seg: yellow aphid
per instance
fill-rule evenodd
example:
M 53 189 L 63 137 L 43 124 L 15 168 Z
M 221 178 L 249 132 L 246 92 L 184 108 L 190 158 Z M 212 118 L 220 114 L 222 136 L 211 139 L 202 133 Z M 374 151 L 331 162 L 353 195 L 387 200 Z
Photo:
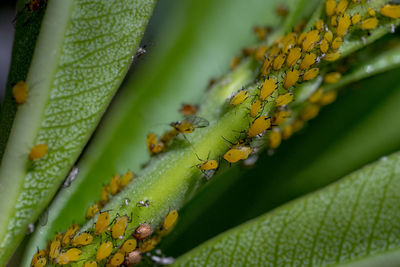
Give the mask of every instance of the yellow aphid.
M 89 207 L 86 214 L 86 218 L 89 219 L 93 218 L 95 214 L 97 214 L 99 212 L 101 208 L 99 204 L 97 203 Z
M 104 232 L 104 231 L 107 227 L 108 226 L 110 217 L 108 212 L 102 212 L 104 213 L 100 213 L 95 224 L 95 235 L 99 235 Z
M 263 76 L 267 76 L 269 72 L 269 70 L 273 60 L 271 60 L 273 59 L 269 57 L 267 58 L 266 58 L 261 69 L 261 73 Z
M 253 31 L 257 37 L 260 41 L 264 40 L 266 36 L 268 31 L 269 31 L 268 29 L 264 27 L 254 26 L 253 29 Z
M 340 0 L 338 4 L 337 5 L 336 10 L 336 14 L 341 15 L 339 14 L 343 14 L 346 10 L 348 6 L 348 1 L 346 0 Z
M 150 251 L 153 249 L 154 249 L 161 239 L 160 236 L 156 235 L 154 235 L 154 236 L 147 240 L 142 243 L 139 247 L 139 251 L 141 251 L 143 253 Z
M 128 172 L 121 176 L 119 185 L 121 190 L 123 187 L 124 189 L 124 187 L 130 183 L 130 182 L 134 177 L 134 173 L 132 171 L 128 171 Z
M 256 50 L 255 54 L 254 55 L 255 59 L 258 61 L 262 61 L 265 57 L 265 55 L 268 50 L 268 46 L 264 45 L 260 45 Z
M 117 194 L 119 191 L 120 185 L 119 187 L 120 179 L 120 175 L 114 175 L 111 179 L 109 185 L 109 193 L 110 191 L 111 195 L 113 195 Z
M 45 250 L 40 250 L 36 252 L 32 258 L 31 265 L 32 266 L 34 266 L 36 262 L 39 262 L 37 261 L 41 258 L 45 258 L 47 254 L 47 251 Z
M 146 141 L 146 145 L 148 150 L 151 155 L 154 155 L 159 153 L 163 151 L 164 147 L 164 143 L 160 142 L 157 141 L 157 138 L 155 134 L 153 133 L 151 133 L 147 136 Z
M 276 101 L 276 105 L 277 107 L 289 104 L 290 103 L 293 101 L 293 94 L 289 92 L 289 93 L 284 94 L 279 96 Z
M 47 154 L 48 148 L 47 144 L 38 144 L 33 147 L 30 152 L 29 157 L 30 160 L 34 160 L 42 158 Z
M 128 224 L 129 218 L 128 216 L 122 216 L 117 219 L 115 223 L 111 228 L 112 236 L 115 239 L 120 239 L 124 236 L 126 228 Z
M 371 16 L 376 16 L 376 14 L 375 10 L 371 9 L 373 8 L 368 8 L 368 14 Z
M 96 261 L 89 261 L 85 263 L 84 266 L 85 267 L 97 267 L 98 266 Z
M 260 92 L 260 96 L 259 97 L 261 101 L 265 101 L 275 90 L 277 87 L 277 80 L 274 78 L 268 77 L 264 82 Z
M 102 185 L 100 196 L 100 200 L 102 204 L 106 204 L 109 200 L 108 189 L 108 185 L 104 185 L 103 187 Z
M 176 210 L 171 210 L 166 217 L 163 223 L 162 228 L 165 229 L 169 230 L 173 228 L 176 223 L 178 219 L 178 211 Z
M 215 160 L 207 160 L 202 163 L 197 165 L 198 168 L 203 171 L 212 170 L 214 170 L 218 168 L 218 162 Z
M 322 39 L 324 40 L 321 40 L 320 44 L 320 48 L 321 52 L 325 54 L 328 50 L 329 48 L 329 44 L 327 40 L 326 39 Z
M 120 250 L 125 253 L 128 253 L 134 250 L 135 250 L 136 246 L 137 246 L 137 242 L 136 239 L 129 239 L 125 241 L 121 247 Z
M 373 17 L 372 18 L 368 18 L 362 21 L 360 25 L 360 28 L 365 30 L 369 30 L 373 29 L 377 27 L 378 23 L 379 22 L 377 18 Z
M 319 74 L 319 68 L 312 68 L 310 69 L 305 72 L 303 76 L 303 80 L 306 81 L 313 79 Z
M 281 132 L 280 132 L 279 128 L 274 127 L 269 136 L 269 141 L 268 139 L 269 144 L 269 148 L 272 149 L 276 149 L 280 145 L 282 138 Z
M 47 263 L 47 259 L 45 257 L 41 257 L 41 259 L 40 257 L 34 265 L 31 266 L 36 267 L 45 267 Z
M 239 64 L 241 60 L 241 57 L 237 56 L 232 60 L 230 67 L 231 70 L 234 70 Z
M 282 40 L 282 51 L 285 55 L 289 50 L 290 49 L 295 46 L 296 42 L 296 34 L 294 33 L 288 33 Z
M 302 44 L 303 50 L 306 51 L 310 51 L 319 40 L 319 34 L 320 34 L 318 30 L 313 30 L 307 33 L 305 38 Z
M 164 133 L 160 139 L 161 142 L 156 143 L 159 145 L 163 144 L 162 145 L 161 150 L 162 152 L 164 145 L 168 144 L 171 140 L 175 138 L 179 133 L 179 130 L 178 132 L 175 128 L 171 130 Z
M 319 101 L 323 95 L 323 90 L 320 88 L 314 92 L 308 99 L 308 102 L 312 103 L 316 103 L 319 102 Z
M 341 37 L 336 37 L 333 41 L 331 46 L 333 50 L 337 50 L 341 46 L 343 41 Z
M 302 44 L 307 34 L 304 32 L 302 33 L 301 33 L 297 41 L 297 44 L 300 45 Z
M 332 42 L 333 38 L 333 34 L 332 31 L 327 31 L 324 35 L 324 39 L 328 41 L 328 43 Z
M 285 61 L 286 57 L 284 54 L 280 54 L 274 59 L 273 64 L 273 69 L 275 70 L 279 70 L 283 65 Z
M 301 119 L 305 121 L 310 120 L 314 118 L 318 115 L 320 109 L 320 105 L 310 104 L 302 111 L 301 116 L 300 114 Z
M 293 123 L 292 125 L 293 131 L 294 132 L 296 132 L 303 128 L 304 125 L 304 121 L 300 119 L 296 119 Z
M 298 47 L 291 49 L 287 57 L 286 64 L 289 67 L 291 67 L 296 64 L 299 59 L 300 59 L 301 55 L 301 49 Z
M 234 163 L 240 160 L 244 160 L 247 159 L 250 154 L 251 154 L 252 150 L 250 147 L 244 146 L 234 146 L 224 154 L 224 159 L 230 163 Z
M 124 261 L 125 257 L 123 253 L 119 252 L 118 252 L 116 253 L 112 256 L 112 257 L 109 262 L 112 266 L 117 266 L 121 265 Z
M 79 225 L 75 224 L 74 224 L 68 228 L 63 237 L 62 241 L 62 245 L 65 246 L 69 244 L 70 244 L 71 240 L 77 232 L 79 229 Z
M 342 36 L 346 35 L 349 28 L 351 24 L 351 19 L 349 15 L 347 14 L 343 14 L 343 15 L 339 17 L 337 29 L 337 34 L 338 36 Z
M 248 97 L 248 92 L 245 90 L 239 90 L 239 91 L 235 93 L 232 97 L 230 101 L 230 103 L 232 106 L 236 106 L 244 102 Z
M 87 233 L 82 233 L 82 234 L 75 236 L 72 240 L 72 244 L 74 247 L 78 247 L 87 245 L 91 243 L 93 239 L 93 236 L 91 234 Z
M 266 116 L 260 116 L 253 121 L 249 128 L 248 133 L 248 137 L 252 138 L 263 133 L 268 129 L 270 128 L 271 124 L 271 118 Z
M 250 116 L 252 117 L 256 117 L 259 113 L 261 109 L 262 105 L 261 101 L 257 99 L 258 100 L 253 101 L 253 102 L 250 108 Z
M 389 4 L 384 6 L 380 9 L 380 13 L 384 16 L 395 19 L 400 18 L 400 5 L 391 5 Z
M 312 53 L 309 53 L 305 55 L 300 64 L 300 69 L 306 69 L 308 68 L 315 63 L 317 57 L 316 54 Z
M 291 86 L 295 85 L 299 78 L 300 74 L 299 70 L 295 69 L 291 69 L 293 70 L 288 71 L 284 79 L 283 87 L 286 89 L 290 88 Z
M 23 81 L 19 81 L 13 86 L 12 91 L 13 96 L 17 104 L 20 105 L 24 103 L 25 103 L 28 93 L 28 85 L 27 83 Z
M 334 61 L 340 58 L 341 54 L 338 50 L 337 52 L 334 52 L 326 54 L 326 57 L 325 55 L 324 60 L 329 61 L 329 62 Z
M 319 102 L 319 104 L 323 106 L 326 105 L 327 105 L 335 101 L 337 96 L 337 92 L 335 91 L 332 91 L 325 93 L 321 98 Z
M 317 21 L 316 24 L 316 29 L 320 31 L 323 30 L 324 26 L 324 21 L 321 19 Z
M 69 249 L 64 253 L 60 255 L 57 259 L 57 262 L 62 265 L 63 264 L 68 264 L 68 263 L 77 261 L 82 253 L 83 252 L 79 249 L 75 248 L 70 248 L 72 249 Z
M 332 27 L 336 27 L 337 25 L 337 16 L 332 16 L 331 19 L 331 25 Z
M 290 118 L 291 113 L 290 111 L 282 110 L 277 110 L 272 118 L 272 125 L 279 125 L 283 123 L 289 116 Z
M 282 138 L 286 140 L 287 139 L 291 137 L 293 133 L 293 126 L 289 124 L 290 125 L 287 125 L 283 128 L 282 133 Z
M 96 260 L 99 262 L 106 258 L 111 254 L 113 249 L 113 245 L 111 241 L 109 241 L 101 244 L 98 249 L 96 255 Z
M 325 11 L 327 16 L 330 17 L 335 13 L 336 7 L 336 0 L 327 0 L 325 3 Z
M 61 243 L 60 239 L 59 239 L 55 237 L 51 243 L 50 242 L 49 256 L 52 260 L 56 259 L 60 253 L 61 247 Z
M 358 21 L 359 23 L 361 19 L 361 15 L 360 14 L 356 14 L 352 16 L 351 19 L 352 25 L 354 25 L 358 23 Z
M 341 77 L 341 73 L 337 72 L 333 72 L 326 74 L 324 77 L 324 82 L 327 83 L 334 83 L 338 82 L 338 81 Z
M 277 46 L 273 46 L 269 52 L 269 56 L 272 57 L 274 57 L 278 55 L 281 49 Z

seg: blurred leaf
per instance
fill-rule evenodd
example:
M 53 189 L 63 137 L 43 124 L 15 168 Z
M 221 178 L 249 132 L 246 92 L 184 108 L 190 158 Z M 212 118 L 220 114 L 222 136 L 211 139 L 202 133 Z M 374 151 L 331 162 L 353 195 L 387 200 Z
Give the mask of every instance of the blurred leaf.
M 360 266 L 398 266 L 400 241 L 399 235 L 400 223 L 400 204 L 398 200 L 400 196 L 400 153 L 383 158 L 379 161 L 363 168 L 340 181 L 326 188 L 287 204 L 269 213 L 222 234 L 198 247 L 181 257 L 175 262 L 174 266 L 185 266 L 189 265 L 202 266 L 228 266 L 232 265 L 245 266 L 265 265 L 280 266 L 290 265 L 299 266 L 341 266 L 345 264 L 350 264 Z

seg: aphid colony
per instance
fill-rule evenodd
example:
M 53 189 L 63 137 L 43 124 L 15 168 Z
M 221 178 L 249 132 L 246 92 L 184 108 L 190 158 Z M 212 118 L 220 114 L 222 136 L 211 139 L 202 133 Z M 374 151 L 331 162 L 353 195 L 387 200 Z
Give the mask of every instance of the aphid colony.
M 31 262 L 31 266 L 36 267 L 44 267 L 47 263 L 52 262 L 60 265 L 64 265 L 79 261 L 84 261 L 84 267 L 104 266 L 119 266 L 123 264 L 129 266 L 136 264 L 142 259 L 142 253 L 151 251 L 160 242 L 161 238 L 170 232 L 176 224 L 178 218 L 178 214 L 177 210 L 171 210 L 164 220 L 160 228 L 153 233 L 153 229 L 149 224 L 143 223 L 137 227 L 134 231 L 122 244 L 118 245 L 114 240 L 123 240 L 127 228 L 132 219 L 127 215 L 120 216 L 118 215 L 111 221 L 110 214 L 106 211 L 99 214 L 95 223 L 93 231 L 79 232 L 79 226 L 75 224 L 70 226 L 65 233 L 60 233 L 56 234 L 52 241 L 49 241 L 46 249 L 37 251 L 33 257 Z M 93 239 L 99 237 L 101 241 L 97 247 L 95 255 L 91 258 L 83 258 L 82 253 L 83 247 L 90 245 L 95 246 Z

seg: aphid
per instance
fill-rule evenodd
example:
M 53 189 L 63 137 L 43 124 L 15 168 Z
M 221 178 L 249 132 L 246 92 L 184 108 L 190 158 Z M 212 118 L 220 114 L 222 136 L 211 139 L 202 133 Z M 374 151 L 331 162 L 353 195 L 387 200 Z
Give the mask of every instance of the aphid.
M 267 58 L 266 58 L 261 69 L 261 73 L 263 76 L 267 76 L 269 72 L 269 69 L 273 60 L 271 60 L 273 59 L 269 57 Z
M 302 120 L 306 121 L 314 118 L 318 115 L 320 108 L 320 106 L 319 105 L 311 104 L 312 105 L 308 105 L 303 111 L 300 116 Z
M 281 49 L 277 46 L 273 46 L 269 52 L 269 56 L 272 57 L 274 57 L 278 55 Z
M 60 253 L 61 247 L 61 238 L 57 235 L 56 235 L 53 240 L 50 244 L 49 255 L 50 259 L 54 260 L 55 259 L 57 258 Z
M 103 187 L 102 185 L 100 196 L 100 201 L 102 204 L 106 204 L 109 200 L 108 189 L 108 185 L 104 185 Z
M 316 54 L 312 53 L 309 53 L 305 55 L 300 64 L 300 69 L 306 69 L 308 68 L 315 63 L 317 57 Z
M 293 94 L 289 92 L 289 93 L 284 94 L 279 96 L 276 100 L 276 105 L 277 107 L 286 105 L 292 102 L 293 100 Z
M 322 29 L 323 31 L 324 25 L 324 21 L 321 19 L 317 21 L 315 25 L 317 30 L 321 31 Z
M 130 252 L 127 257 L 126 260 L 126 264 L 129 266 L 134 265 L 140 262 L 142 257 L 141 254 L 142 254 L 141 251 L 137 250 L 133 250 L 135 251 Z
M 29 157 L 30 160 L 34 160 L 42 158 L 47 154 L 48 148 L 47 144 L 38 144 L 33 147 L 30 152 Z
M 74 224 L 70 226 L 65 233 L 62 240 L 62 245 L 65 246 L 69 244 L 70 244 L 71 240 L 77 232 L 79 229 L 79 225 L 75 224 Z
M 236 106 L 244 102 L 248 97 L 248 92 L 245 90 L 238 90 L 231 98 L 230 103 L 232 106 Z
M 260 98 L 261 101 L 265 101 L 275 90 L 276 89 L 278 84 L 276 79 L 270 77 L 265 80 L 261 89 L 259 98 Z
M 286 57 L 284 54 L 280 54 L 274 59 L 273 64 L 273 69 L 275 70 L 279 70 L 283 65 L 285 61 Z
M 285 126 L 282 131 L 282 138 L 286 140 L 286 139 L 290 138 L 293 133 L 293 126 L 289 124 Z
M 157 149 L 155 146 L 154 149 L 162 151 L 164 147 L 164 145 L 168 144 L 170 141 L 171 140 L 175 138 L 179 133 L 180 132 L 175 129 L 171 129 L 173 130 L 168 131 L 165 133 L 163 135 L 160 140 L 162 142 L 156 143 L 156 146 L 161 146 Z
M 248 158 L 252 151 L 252 148 L 245 146 L 234 146 L 223 155 L 224 159 L 230 163 L 235 163 L 240 160 L 244 160 Z
M 368 14 L 371 16 L 376 16 L 376 14 L 375 10 L 371 9 L 373 8 L 368 8 Z
M 234 57 L 231 63 L 230 68 L 232 70 L 234 70 L 239 64 L 241 60 L 241 57 L 237 56 L 235 57 Z
M 360 25 L 360 28 L 365 30 L 369 30 L 373 29 L 377 27 L 378 23 L 379 22 L 377 18 L 373 17 L 369 18 L 368 18 L 362 21 Z
M 74 180 L 75 180 L 79 172 L 79 169 L 77 167 L 73 167 L 69 173 L 67 177 L 64 182 L 63 186 L 64 188 L 69 187 Z
M 155 247 L 159 242 L 161 239 L 161 237 L 157 235 L 154 235 L 149 239 L 141 243 L 139 247 L 139 250 L 143 253 L 150 251 L 155 248 Z
M 172 257 L 161 257 L 153 255 L 151 258 L 156 264 L 161 265 L 170 265 L 174 263 L 175 261 L 176 260 Z
M 125 215 L 126 216 L 119 217 L 114 224 L 111 229 L 112 237 L 115 239 L 122 239 L 125 233 L 126 228 L 128 224 L 129 218 L 129 217 Z
M 93 240 L 93 236 L 91 234 L 87 233 L 82 233 L 82 234 L 75 236 L 72 240 L 72 246 L 77 247 L 84 246 L 90 244 Z
M 250 116 L 252 117 L 256 117 L 259 113 L 262 107 L 262 105 L 261 101 L 257 99 L 258 100 L 253 101 L 251 106 L 250 109 Z
M 134 177 L 134 173 L 132 171 L 128 171 L 128 172 L 121 176 L 121 177 L 119 181 L 119 186 L 121 190 L 123 188 L 131 182 Z
M 95 214 L 97 214 L 100 210 L 101 207 L 100 206 L 98 203 L 96 203 L 94 204 L 88 208 L 86 215 L 86 218 L 89 219 L 93 218 Z
M 116 253 L 112 256 L 112 257 L 109 262 L 112 266 L 117 266 L 121 265 L 124 261 L 125 258 L 123 253 L 119 252 L 118 252 Z
M 260 41 L 264 40 L 266 36 L 269 31 L 270 30 L 266 27 L 253 26 L 253 31 L 257 37 L 259 41 Z
M 269 136 L 268 143 L 269 141 L 269 148 L 272 149 L 276 149 L 280 145 L 282 137 L 279 128 L 275 127 L 274 127 L 271 132 Z
M 385 5 L 380 9 L 380 13 L 384 16 L 394 19 L 400 18 L 400 5 L 393 5 L 387 4 L 389 5 Z
M 306 36 L 306 33 L 304 32 L 302 32 L 299 36 L 297 40 L 297 44 L 300 45 L 302 44 Z
M 308 70 L 304 73 L 303 78 L 303 80 L 306 81 L 313 79 L 317 76 L 319 72 L 319 68 L 312 68 Z
M 337 16 L 332 16 L 331 19 L 331 25 L 332 27 L 336 27 L 337 25 Z
M 331 47 L 333 50 L 337 50 L 341 46 L 343 41 L 341 37 L 336 37 L 333 41 Z
M 307 33 L 305 38 L 302 44 L 303 50 L 306 51 L 310 51 L 318 41 L 320 36 L 319 35 L 319 31 L 317 30 L 313 30 Z
M 270 128 L 271 124 L 271 118 L 266 116 L 260 116 L 253 121 L 249 128 L 248 133 L 247 133 L 250 138 L 254 137 L 263 133 L 268 129 Z
M 292 125 L 293 131 L 294 132 L 296 132 L 303 128 L 304 125 L 304 121 L 300 119 L 296 119 L 293 123 Z
M 150 236 L 152 233 L 152 228 L 149 224 L 143 223 L 137 227 L 132 235 L 137 239 L 139 240 L 143 240 Z
M 58 263 L 62 265 L 64 264 L 68 264 L 68 263 L 77 261 L 82 253 L 83 252 L 79 249 L 75 248 L 71 248 L 64 253 L 60 254 L 56 261 Z
M 136 239 L 129 239 L 125 241 L 121 247 L 120 250 L 125 253 L 129 253 L 133 251 L 133 249 L 134 251 L 137 245 L 137 243 Z
M 205 171 L 210 170 L 214 170 L 218 168 L 218 162 L 215 160 L 206 160 L 201 163 L 196 165 L 200 170 Z
M 291 67 L 296 64 L 299 59 L 300 59 L 301 55 L 301 49 L 298 47 L 291 49 L 287 57 L 286 64 L 289 67 Z
M 262 61 L 265 57 L 265 55 L 268 50 L 268 46 L 264 45 L 260 45 L 256 50 L 254 54 L 255 59 L 258 61 Z
M 335 91 L 332 91 L 325 93 L 321 98 L 319 102 L 319 104 L 323 106 L 326 105 L 327 105 L 335 101 L 337 96 L 337 92 Z
M 338 4 L 337 5 L 336 10 L 336 14 L 341 15 L 339 14 L 343 14 L 346 10 L 348 6 L 348 1 L 346 0 L 340 0 Z
M 39 258 L 37 261 L 36 261 L 34 265 L 31 266 L 35 267 L 45 267 L 47 263 L 47 259 L 44 257 Z
M 97 267 L 98 266 L 96 261 L 95 261 L 91 260 L 93 261 L 89 261 L 84 264 L 84 267 Z
M 361 15 L 359 14 L 354 14 L 351 18 L 352 25 L 354 25 L 358 23 L 358 21 L 359 23 L 361 19 Z
M 326 39 L 322 39 L 324 40 L 321 40 L 320 44 L 320 48 L 321 52 L 325 54 L 328 50 L 329 48 L 329 44 L 327 40 Z
M 111 254 L 113 249 L 113 245 L 111 241 L 107 241 L 107 242 L 102 243 L 99 247 L 96 254 L 96 258 L 97 262 L 99 262 L 106 258 Z
M 44 258 L 46 257 L 47 253 L 47 251 L 45 250 L 38 250 L 34 255 L 32 258 L 31 265 L 32 266 L 34 266 L 39 259 Z
M 167 230 L 171 230 L 173 228 L 177 221 L 179 216 L 177 210 L 171 210 L 166 217 L 163 223 L 162 228 Z
M 338 50 L 337 52 L 334 52 L 326 54 L 324 58 L 325 60 L 330 62 L 333 61 L 334 61 L 340 58 L 341 54 Z
M 327 0 L 325 3 L 325 11 L 327 16 L 330 17 L 335 13 L 336 7 L 336 0 Z
M 95 235 L 99 235 L 102 234 L 107 227 L 108 226 L 110 217 L 108 212 L 102 212 L 104 213 L 100 213 L 95 224 Z
M 254 47 L 245 47 L 243 48 L 242 49 L 242 55 L 245 56 L 249 56 L 254 54 L 256 50 L 256 48 Z
M 324 77 L 324 82 L 327 83 L 334 83 L 338 82 L 341 77 L 341 73 L 337 72 L 333 72 L 326 74 Z
M 200 117 L 194 116 L 190 116 L 185 119 L 185 120 L 172 123 L 170 125 L 177 131 L 184 134 L 191 133 L 197 128 L 201 128 L 209 126 L 209 122 L 205 119 Z
M 151 155 L 155 155 L 163 151 L 164 149 L 164 142 L 158 142 L 157 139 L 156 135 L 153 133 L 151 133 L 147 136 L 146 141 L 146 145 L 148 150 Z M 178 132 L 174 131 L 174 133 L 177 133 L 173 136 L 175 137 Z M 168 139 L 167 141 L 169 141 Z M 166 141 L 165 143 L 167 143 Z
M 24 103 L 25 103 L 28 93 L 28 85 L 27 83 L 23 81 L 19 81 L 13 86 L 12 91 L 13 96 L 17 104 L 20 105 Z
M 347 32 L 351 24 L 351 19 L 349 15 L 347 14 L 343 14 L 343 15 L 339 17 L 337 29 L 337 35 L 341 37 L 342 36 L 346 35 Z
M 272 118 L 272 125 L 279 125 L 283 123 L 291 114 L 290 111 L 282 110 L 276 110 Z
M 286 90 L 287 89 L 296 84 L 299 78 L 300 74 L 299 70 L 295 69 L 292 69 L 286 73 L 286 75 L 284 79 L 283 86 Z
M 120 175 L 115 175 L 111 178 L 108 189 L 112 196 L 113 195 L 114 195 L 118 193 L 120 188 L 119 184 L 120 180 Z
M 296 34 L 294 33 L 288 33 L 282 40 L 281 45 L 282 43 L 282 50 L 283 54 L 287 54 L 289 50 L 290 49 L 295 46 L 296 42 Z
M 276 8 L 275 10 L 278 16 L 285 17 L 287 16 L 289 11 L 287 6 L 286 6 L 283 4 L 279 4 Z
M 328 43 L 332 42 L 333 36 L 333 35 L 332 31 L 327 31 L 324 35 L 324 39 L 328 41 Z
M 197 110 L 197 106 L 188 104 L 182 104 L 181 107 L 181 109 L 179 110 L 182 115 L 187 116 L 193 115 L 196 114 Z
M 323 90 L 321 88 L 317 90 L 308 98 L 308 102 L 313 103 L 318 103 L 321 98 L 323 94 Z

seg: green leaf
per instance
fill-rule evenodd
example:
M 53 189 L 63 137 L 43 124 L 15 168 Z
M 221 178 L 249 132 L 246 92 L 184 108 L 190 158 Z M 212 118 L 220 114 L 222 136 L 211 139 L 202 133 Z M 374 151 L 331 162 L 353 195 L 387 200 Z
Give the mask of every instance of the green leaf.
M 27 75 L 26 82 L 30 86 L 27 101 L 19 107 L 12 127 L 0 169 L 0 209 L 2 213 L 0 220 L 0 265 L 4 264 L 23 237 L 29 224 L 35 222 L 40 213 L 53 197 L 69 170 L 81 152 L 126 73 L 143 33 L 156 1 L 150 0 L 127 1 L 123 0 L 107 1 L 94 1 L 76 0 L 74 1 L 52 1 L 48 2 L 32 60 Z M 33 146 L 42 143 L 47 144 L 49 149 L 45 157 L 32 162 L 28 160 L 28 155 Z
M 377 255 L 385 266 L 397 266 L 399 257 L 400 240 L 399 236 L 400 222 L 400 204 L 398 200 L 400 196 L 400 154 L 398 153 L 387 157 L 383 157 L 380 161 L 365 167 L 340 181 L 326 188 L 292 202 L 236 228 L 224 233 L 196 248 L 178 259 L 173 266 L 228 266 L 232 264 L 240 266 L 268 265 L 275 266 L 293 265 L 298 266 L 341 266 L 349 263 L 359 266 L 378 264 Z

